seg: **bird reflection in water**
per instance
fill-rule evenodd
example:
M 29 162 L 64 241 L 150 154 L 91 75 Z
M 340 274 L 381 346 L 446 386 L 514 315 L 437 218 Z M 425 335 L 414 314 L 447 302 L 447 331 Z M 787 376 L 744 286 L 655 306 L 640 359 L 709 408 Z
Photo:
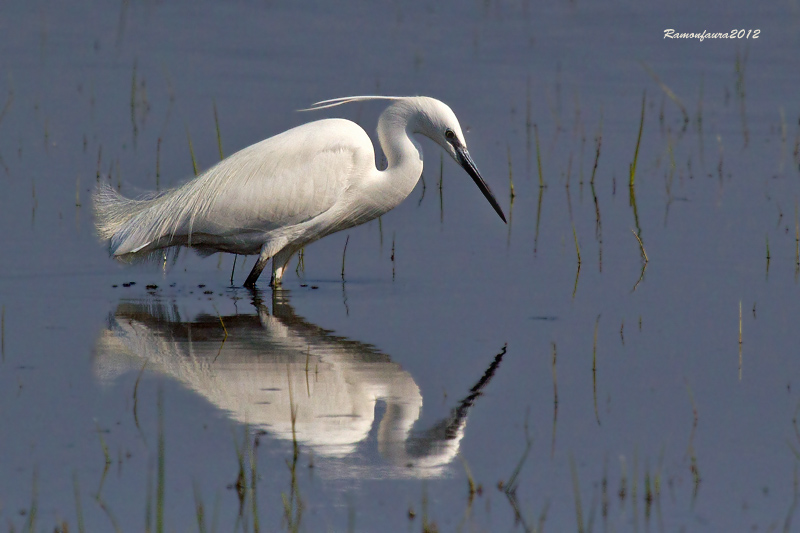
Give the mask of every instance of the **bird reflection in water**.
M 482 377 L 444 419 L 424 431 L 413 428 L 421 413 L 423 398 L 411 374 L 373 346 L 338 336 L 297 316 L 288 301 L 288 291 L 274 292 L 271 315 L 267 306 L 256 298 L 253 302 L 257 314 L 237 314 L 230 316 L 200 314 L 192 321 L 183 321 L 175 303 L 157 299 L 122 301 L 97 342 L 94 368 L 98 378 L 105 381 L 146 364 L 147 368 L 172 377 L 211 402 L 234 420 L 290 443 L 294 438 L 318 458 L 347 461 L 358 454 L 374 426 L 377 402 L 385 403 L 385 411 L 377 426 L 377 448 L 383 458 L 373 465 L 382 476 L 436 477 L 440 475 L 458 453 L 469 410 L 491 379 L 505 353 L 505 347 L 494 358 Z M 370 475 L 359 466 L 356 475 Z M 294 429 L 290 413 L 295 410 Z

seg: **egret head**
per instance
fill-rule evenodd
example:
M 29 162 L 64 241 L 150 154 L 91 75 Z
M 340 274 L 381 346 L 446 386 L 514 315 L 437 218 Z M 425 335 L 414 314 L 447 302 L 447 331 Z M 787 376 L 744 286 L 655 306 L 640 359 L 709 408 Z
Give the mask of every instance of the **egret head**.
M 314 104 L 311 109 L 324 109 L 348 103 L 375 100 L 386 100 L 394 102 L 382 113 L 378 127 L 378 133 L 382 146 L 388 146 L 398 138 L 392 136 L 394 132 L 405 130 L 407 134 L 419 133 L 425 135 L 444 149 L 470 176 L 504 222 L 507 222 L 503 212 L 488 186 L 482 178 L 467 149 L 466 142 L 457 118 L 449 106 L 438 100 L 427 97 L 353 96 L 328 100 Z
M 413 120 L 408 121 L 412 132 L 423 134 L 438 144 L 469 174 L 483 194 L 503 221 L 506 222 L 503 212 L 491 191 L 481 176 L 467 149 L 466 142 L 457 118 L 449 106 L 438 100 L 426 97 L 409 98 L 409 101 L 419 110 Z

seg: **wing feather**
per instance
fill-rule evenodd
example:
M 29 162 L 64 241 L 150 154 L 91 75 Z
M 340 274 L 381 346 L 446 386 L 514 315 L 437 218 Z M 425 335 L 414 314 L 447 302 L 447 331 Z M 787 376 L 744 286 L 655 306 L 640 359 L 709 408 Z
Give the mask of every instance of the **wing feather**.
M 341 119 L 327 119 L 302 125 L 248 147 L 232 155 L 187 183 L 153 198 L 129 200 L 109 190 L 99 189 L 95 195 L 98 231 L 102 237 L 111 238 L 111 254 L 118 256 L 151 252 L 155 249 L 182 244 L 202 244 L 203 235 L 216 239 L 245 234 L 264 234 L 307 222 L 332 208 L 346 193 L 353 181 L 363 174 L 374 170 L 374 150 L 367 134 L 357 124 Z

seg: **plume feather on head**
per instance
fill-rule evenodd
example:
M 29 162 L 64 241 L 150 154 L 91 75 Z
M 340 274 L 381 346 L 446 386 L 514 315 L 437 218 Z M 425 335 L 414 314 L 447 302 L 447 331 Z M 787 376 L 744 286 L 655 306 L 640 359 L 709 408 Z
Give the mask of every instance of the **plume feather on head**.
M 385 100 L 398 101 L 407 97 L 388 96 L 368 95 L 356 96 L 343 97 L 325 100 L 312 104 L 309 108 L 297 110 L 301 112 L 312 111 L 330 108 L 349 103 L 376 100 Z

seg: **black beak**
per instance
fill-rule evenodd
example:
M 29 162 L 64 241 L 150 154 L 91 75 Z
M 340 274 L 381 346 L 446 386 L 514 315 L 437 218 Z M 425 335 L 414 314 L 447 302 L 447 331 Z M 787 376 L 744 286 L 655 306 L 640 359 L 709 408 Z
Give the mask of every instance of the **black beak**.
M 503 221 L 505 223 L 507 223 L 506 219 L 502 210 L 488 186 L 482 178 L 479 172 L 467 150 L 462 146 L 456 146 L 455 149 L 458 162 L 470 176 L 483 194 Z

